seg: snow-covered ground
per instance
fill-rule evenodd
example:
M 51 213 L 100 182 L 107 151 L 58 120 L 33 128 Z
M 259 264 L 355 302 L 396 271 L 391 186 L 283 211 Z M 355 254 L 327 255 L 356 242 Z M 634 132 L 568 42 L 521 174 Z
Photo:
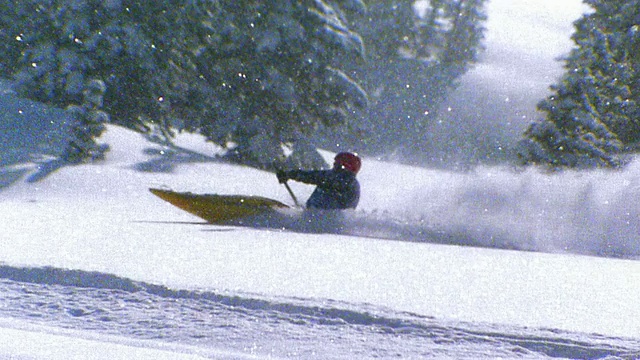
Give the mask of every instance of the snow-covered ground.
M 192 192 L 260 195 L 291 203 L 289 195 L 271 173 L 217 162 L 211 155 L 218 151 L 196 136 L 182 135 L 174 147 L 163 146 L 117 126 L 109 126 L 102 140 L 111 146 L 106 162 L 55 169 L 39 156 L 59 146 L 65 121 L 62 112 L 13 97 L 0 85 L 0 246 L 0 359 L 231 359 L 276 358 L 333 359 L 397 358 L 448 359 L 640 358 L 640 305 L 636 304 L 640 288 L 640 207 L 640 160 L 621 171 L 568 172 L 552 175 L 531 169 L 519 172 L 497 167 L 480 167 L 465 173 L 407 167 L 366 158 L 359 177 L 364 191 L 358 211 L 346 218 L 356 236 L 208 225 L 151 195 L 148 187 L 164 187 Z M 310 194 L 312 187 L 290 183 L 301 200 Z M 510 9 L 513 2 L 491 1 Z
M 634 168 L 618 173 L 599 172 L 551 176 L 534 172 L 516 173 L 494 168 L 478 169 L 475 173 L 459 174 L 412 168 L 366 159 L 360 177 L 364 192 L 358 213 L 370 220 L 360 223 L 363 235 L 375 235 L 382 225 L 399 239 L 406 228 L 415 236 L 406 241 L 207 225 L 151 195 L 147 187 L 169 187 L 180 190 L 269 196 L 291 204 L 288 194 L 271 173 L 220 163 L 197 154 L 148 142 L 140 135 L 112 125 L 102 138 L 113 147 L 105 163 L 65 167 L 36 182 L 18 182 L 0 191 L 0 213 L 3 217 L 0 316 L 5 318 L 0 354 L 19 355 L 26 349 L 7 339 L 20 338 L 75 348 L 77 342 L 57 338 L 81 338 L 80 347 L 95 348 L 146 349 L 209 357 L 241 357 L 365 358 L 398 356 L 422 358 L 542 358 L 550 356 L 583 357 L 598 354 L 639 354 L 640 308 L 635 301 L 640 288 L 637 236 L 640 211 L 625 202 L 640 190 L 633 178 Z M 202 152 L 214 153 L 195 136 L 184 136 L 178 144 Z M 592 237 L 604 224 L 615 226 L 606 238 Z M 312 188 L 292 183 L 294 191 L 304 199 Z M 625 205 L 624 213 L 604 211 Z M 576 214 L 591 214 L 581 222 L 576 222 Z M 592 256 L 601 254 L 629 258 L 619 259 Z M 504 250 L 495 248 L 520 248 L 533 251 Z M 42 359 L 40 349 L 31 355 Z

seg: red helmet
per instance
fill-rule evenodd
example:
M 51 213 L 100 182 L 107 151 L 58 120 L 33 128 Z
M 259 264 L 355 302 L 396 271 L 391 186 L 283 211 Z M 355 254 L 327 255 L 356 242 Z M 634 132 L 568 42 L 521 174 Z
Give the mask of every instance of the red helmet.
M 361 159 L 355 154 L 347 152 L 340 152 L 335 156 L 334 161 L 334 168 L 341 167 L 355 174 L 357 174 L 361 167 Z

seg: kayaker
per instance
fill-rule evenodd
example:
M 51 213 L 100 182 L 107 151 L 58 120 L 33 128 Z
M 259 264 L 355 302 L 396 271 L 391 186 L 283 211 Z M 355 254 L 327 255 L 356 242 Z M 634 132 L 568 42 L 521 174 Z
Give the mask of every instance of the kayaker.
M 317 187 L 309 198 L 306 203 L 307 208 L 330 210 L 355 209 L 358 204 L 360 195 L 360 186 L 356 176 L 361 167 L 361 160 L 356 154 L 348 152 L 340 152 L 335 156 L 332 170 L 304 170 L 282 171 L 277 171 L 277 177 L 280 183 L 284 183 L 290 180 L 316 185 Z

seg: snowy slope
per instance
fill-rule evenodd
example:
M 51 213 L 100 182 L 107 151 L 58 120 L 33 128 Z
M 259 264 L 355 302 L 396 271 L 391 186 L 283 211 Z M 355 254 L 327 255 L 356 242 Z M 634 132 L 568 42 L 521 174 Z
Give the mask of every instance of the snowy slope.
M 242 352 L 190 346 L 172 343 L 155 339 L 136 339 L 129 337 L 69 329 L 64 328 L 30 324 L 9 319 L 0 319 L 0 359 L 7 359 L 87 360 L 139 359 L 144 360 L 189 360 L 206 359 L 245 360 L 263 358 Z
M 34 325 L 26 325 L 0 321 L 0 338 L 2 342 L 0 346 L 0 358 L 18 359 L 81 360 L 113 359 L 188 360 L 205 359 L 212 355 L 217 358 L 234 359 L 250 359 L 245 355 L 219 352 L 199 355 L 197 349 L 150 341 L 137 341 L 126 338 L 113 336 L 102 336 L 93 339 L 80 332 Z
M 458 358 L 513 357 L 513 345 L 533 358 L 558 352 L 573 355 L 586 353 L 625 354 L 640 350 L 635 338 L 640 331 L 640 308 L 635 301 L 640 288 L 640 263 L 636 261 L 558 253 L 557 244 L 572 244 L 562 237 L 579 228 L 572 222 L 542 217 L 537 225 L 554 220 L 556 241 L 547 243 L 547 231 L 533 232 L 521 244 L 519 236 L 534 228 L 515 220 L 543 210 L 562 211 L 548 205 L 541 209 L 525 209 L 523 203 L 536 207 L 535 197 L 519 199 L 512 187 L 532 177 L 541 178 L 557 208 L 577 194 L 552 188 L 563 180 L 579 190 L 602 178 L 610 183 L 625 173 L 552 176 L 532 173 L 516 174 L 493 168 L 473 174 L 456 174 L 413 169 L 366 159 L 361 178 L 364 191 L 360 212 L 402 220 L 392 230 L 422 227 L 426 236 L 405 241 L 312 234 L 207 225 L 149 194 L 148 186 L 164 186 L 197 192 L 239 193 L 269 196 L 289 203 L 288 195 L 271 174 L 248 168 L 217 163 L 154 144 L 122 128 L 110 126 L 104 138 L 113 149 L 106 163 L 62 168 L 39 182 L 14 184 L 0 192 L 0 210 L 4 225 L 0 240 L 4 244 L 0 259 L 4 290 L 0 317 L 43 321 L 51 326 L 82 328 L 146 339 L 158 337 L 170 342 L 262 356 L 292 356 L 288 349 L 295 345 L 306 355 L 325 349 L 317 358 L 349 358 L 347 349 L 361 349 L 367 357 L 403 350 L 405 355 L 420 357 L 422 343 L 432 352 Z M 332 340 L 336 350 L 319 340 L 307 339 L 309 333 L 328 338 L 336 325 L 324 328 L 318 324 L 334 322 L 342 326 L 346 337 Z M 615 254 L 631 258 L 638 256 L 635 244 L 620 231 L 607 242 L 627 246 L 628 252 Z M 375 337 L 379 348 L 352 344 L 360 336 Z M 592 254 L 600 252 L 599 238 L 576 250 Z M 490 247 L 521 246 L 546 253 L 502 250 Z M 187 137 L 182 143 L 203 150 L 198 137 Z M 28 303 L 47 303 L 53 298 L 56 305 L 34 310 Z M 312 189 L 296 184 L 294 191 L 304 198 Z M 462 343 L 442 349 L 440 343 L 462 337 Z M 448 241 L 454 244 L 482 244 L 485 248 L 434 244 Z M 259 325 L 236 315 L 237 305 Z M 226 327 L 210 319 L 211 312 L 223 316 Z M 205 345 L 186 334 L 202 331 Z M 391 186 L 399 178 L 409 184 L 402 188 Z M 540 335 L 545 343 L 546 352 L 536 348 Z M 24 296 L 25 287 L 34 287 L 29 292 L 48 296 Z M 436 340 L 424 334 L 443 329 Z M 184 305 L 168 311 L 166 301 Z M 157 310 L 129 305 L 142 302 Z M 236 327 L 249 337 L 237 339 Z M 252 351 L 248 344 L 256 342 L 261 345 Z M 139 321 L 147 316 L 159 323 Z M 564 192 L 563 199 L 553 200 L 558 193 Z M 377 174 L 394 174 L 389 180 Z M 552 337 L 543 329 L 555 329 Z M 593 224 L 604 221 L 593 216 Z M 126 317 L 117 316 L 127 308 Z
M 11 97 L 5 85 L 0 83 L 0 257 L 0 359 L 190 359 L 303 358 L 307 359 L 400 358 L 439 359 L 537 359 L 560 358 L 589 359 L 640 359 L 640 306 L 636 305 L 640 286 L 640 206 L 634 200 L 640 196 L 640 161 L 619 172 L 598 171 L 549 175 L 530 169 L 520 173 L 497 167 L 481 167 L 466 173 L 414 168 L 367 159 L 360 175 L 364 196 L 351 224 L 367 237 L 310 234 L 207 225 L 157 199 L 146 190 L 150 187 L 167 187 L 185 191 L 261 195 L 292 203 L 287 192 L 270 173 L 215 162 L 210 156 L 218 151 L 194 136 L 182 136 L 178 143 L 189 151 L 147 142 L 139 135 L 111 125 L 103 140 L 113 147 L 104 163 L 63 168 L 47 175 L 47 165 L 39 170 L 30 163 L 54 152 L 64 130 L 63 112 Z M 578 2 L 491 0 L 489 29 L 487 61 L 467 76 L 471 82 L 496 82 L 499 94 L 471 93 L 509 102 L 505 123 L 489 125 L 518 128 L 517 119 L 528 122 L 534 108 L 522 112 L 513 101 L 524 91 L 527 104 L 535 102 L 561 68 L 553 60 L 567 49 L 568 20 L 582 11 Z M 301 200 L 310 195 L 311 187 L 291 183 Z M 476 115 L 469 128 L 484 129 Z M 535 25 L 534 38 L 524 33 Z M 477 104 L 465 96 L 460 102 Z M 455 103 L 451 115 L 459 118 Z M 375 238 L 382 234 L 395 240 Z

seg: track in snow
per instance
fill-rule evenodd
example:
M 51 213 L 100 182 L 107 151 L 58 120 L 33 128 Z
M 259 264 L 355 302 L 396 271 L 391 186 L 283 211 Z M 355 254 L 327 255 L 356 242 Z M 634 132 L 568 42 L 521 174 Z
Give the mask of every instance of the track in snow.
M 64 328 L 83 329 L 95 332 L 141 339 L 152 339 L 207 348 L 225 349 L 263 356 L 316 359 L 381 358 L 451 358 L 462 359 L 517 358 L 523 359 L 562 358 L 599 359 L 608 357 L 613 358 L 632 359 L 640 357 L 640 340 L 616 338 L 546 329 L 536 329 L 497 325 L 454 322 L 391 311 L 362 304 L 349 304 L 326 300 L 267 298 L 245 294 L 227 294 L 208 291 L 174 290 L 161 286 L 137 282 L 108 274 L 47 268 L 23 268 L 0 266 L 0 316 Z

